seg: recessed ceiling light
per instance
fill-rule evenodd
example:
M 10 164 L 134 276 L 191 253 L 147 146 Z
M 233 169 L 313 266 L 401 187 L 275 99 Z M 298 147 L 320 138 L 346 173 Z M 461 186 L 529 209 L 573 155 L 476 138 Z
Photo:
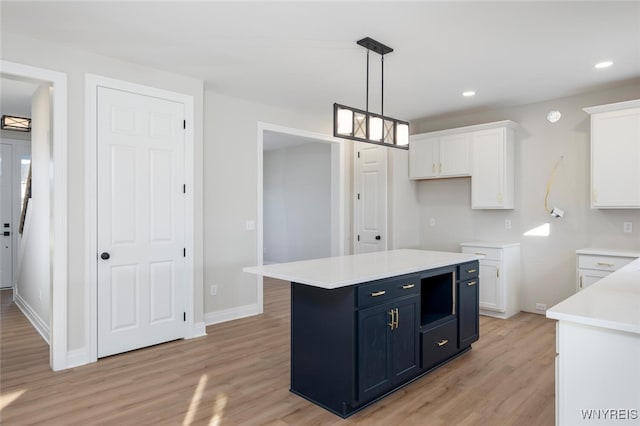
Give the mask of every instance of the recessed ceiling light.
M 548 112 L 547 116 L 547 120 L 551 123 L 555 123 L 560 120 L 560 119 L 562 115 L 560 111 L 556 110 L 552 110 Z
M 476 92 L 474 91 L 466 91 L 461 94 L 465 97 L 470 97 L 475 96 Z
M 598 69 L 607 68 L 613 65 L 613 62 L 611 61 L 604 61 L 596 64 L 595 67 L 596 68 Z

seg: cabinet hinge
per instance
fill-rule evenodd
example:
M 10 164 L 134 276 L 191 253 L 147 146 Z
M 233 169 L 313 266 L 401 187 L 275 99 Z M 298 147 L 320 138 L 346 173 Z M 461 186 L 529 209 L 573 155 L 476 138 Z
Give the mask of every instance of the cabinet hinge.
M 183 312 L 183 321 L 186 322 L 186 312 Z
M 186 129 L 186 120 L 183 120 L 183 129 Z

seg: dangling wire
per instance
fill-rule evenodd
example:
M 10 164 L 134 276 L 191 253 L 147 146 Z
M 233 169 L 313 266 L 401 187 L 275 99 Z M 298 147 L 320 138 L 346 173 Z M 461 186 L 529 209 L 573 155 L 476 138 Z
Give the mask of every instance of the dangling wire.
M 548 199 L 552 185 L 554 181 L 557 169 L 560 163 L 563 159 L 562 155 L 557 161 L 552 170 L 549 180 L 547 184 L 545 197 L 544 202 L 544 207 L 547 212 L 547 213 L 551 213 L 551 211 L 548 207 Z

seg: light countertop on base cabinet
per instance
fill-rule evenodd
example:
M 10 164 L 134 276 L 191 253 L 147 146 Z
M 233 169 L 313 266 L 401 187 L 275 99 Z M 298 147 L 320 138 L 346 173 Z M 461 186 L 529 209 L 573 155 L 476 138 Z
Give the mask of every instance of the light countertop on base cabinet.
M 638 424 L 640 420 L 640 258 L 630 263 L 547 310 L 547 317 L 557 320 L 556 393 L 556 425 Z

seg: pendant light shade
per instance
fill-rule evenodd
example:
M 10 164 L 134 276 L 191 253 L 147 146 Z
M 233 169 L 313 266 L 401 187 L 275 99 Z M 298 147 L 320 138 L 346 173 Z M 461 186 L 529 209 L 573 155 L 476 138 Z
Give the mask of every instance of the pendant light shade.
M 334 108 L 334 136 L 357 141 L 404 149 L 408 149 L 409 127 L 408 122 L 389 117 L 383 115 L 384 107 L 384 89 L 382 91 L 381 114 L 369 112 L 368 108 L 369 52 L 373 51 L 381 55 L 382 71 L 384 77 L 384 54 L 392 52 L 394 50 L 368 37 L 356 42 L 367 49 L 367 94 L 366 109 L 363 110 L 335 103 Z M 384 80 L 382 79 L 382 89 L 384 88 Z

